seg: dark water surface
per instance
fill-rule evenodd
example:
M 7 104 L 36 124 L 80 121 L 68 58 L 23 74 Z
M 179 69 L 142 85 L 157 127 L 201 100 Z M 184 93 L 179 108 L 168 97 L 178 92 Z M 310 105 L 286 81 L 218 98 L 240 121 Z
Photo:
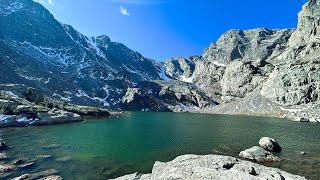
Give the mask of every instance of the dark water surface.
M 283 152 L 277 155 L 284 160 L 280 163 L 267 165 L 280 168 L 291 173 L 302 175 L 315 180 L 320 178 L 320 125 L 293 122 L 281 119 L 271 118 L 217 115 L 164 113 L 129 112 L 120 117 L 104 120 L 90 120 L 80 123 L 41 127 L 0 129 L 2 138 L 12 147 L 7 151 L 10 158 L 38 159 L 33 167 L 14 175 L 18 176 L 26 172 L 35 172 L 52 168 L 57 169 L 64 179 L 103 179 L 112 178 L 130 173 L 139 172 L 146 173 L 151 172 L 152 166 L 155 161 L 169 161 L 179 155 L 188 154 L 202 154 L 219 153 L 237 157 L 240 151 L 258 144 L 260 138 L 266 136 L 276 138 L 283 148 Z M 51 155 L 51 158 L 43 159 L 36 158 L 40 155 Z M 301 155 L 301 151 L 306 151 L 307 155 Z

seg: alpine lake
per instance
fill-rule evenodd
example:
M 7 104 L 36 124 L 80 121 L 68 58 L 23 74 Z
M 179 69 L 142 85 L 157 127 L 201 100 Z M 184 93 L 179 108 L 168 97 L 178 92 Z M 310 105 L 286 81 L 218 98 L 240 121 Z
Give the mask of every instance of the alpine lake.
M 155 161 L 169 161 L 180 155 L 187 154 L 219 154 L 238 157 L 239 152 L 258 144 L 259 139 L 264 136 L 275 138 L 283 148 L 282 152 L 276 155 L 283 160 L 279 163 L 269 163 L 263 165 L 279 168 L 293 174 L 301 175 L 314 180 L 320 179 L 320 124 L 294 122 L 283 119 L 259 117 L 216 115 L 180 113 L 134 112 L 125 112 L 122 116 L 105 119 L 89 119 L 83 122 L 70 124 L 63 124 L 51 126 L 19 128 L 12 128 L 0 129 L 1 136 L 10 147 L 6 152 L 12 161 L 19 158 L 34 160 L 35 164 L 27 169 L 19 170 L 19 174 L 15 173 L 12 177 L 19 176 L 28 172 L 37 172 L 53 168 L 57 170 L 64 179 L 72 179 L 76 180 L 83 179 L 107 179 L 137 172 L 142 173 L 150 173 Z M 302 151 L 307 154 L 302 155 Z

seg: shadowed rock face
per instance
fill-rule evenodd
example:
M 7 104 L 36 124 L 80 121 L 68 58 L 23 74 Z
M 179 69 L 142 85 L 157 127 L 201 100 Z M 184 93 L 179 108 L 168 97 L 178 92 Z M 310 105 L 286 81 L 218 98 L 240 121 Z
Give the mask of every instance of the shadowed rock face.
M 152 111 L 166 111 L 185 112 L 192 111 L 213 105 L 218 104 L 210 98 L 203 92 L 194 85 L 178 81 L 147 81 L 139 83 L 136 88 L 128 88 L 126 94 L 122 100 L 124 110 L 125 109 L 135 110 Z
M 117 107 L 126 89 L 134 84 L 144 80 L 156 80 L 160 79 L 158 69 L 153 61 L 144 57 L 139 53 L 132 50 L 120 43 L 113 42 L 106 36 L 101 36 L 89 38 L 80 33 L 68 25 L 62 24 L 55 19 L 46 9 L 39 4 L 31 0 L 0 0 L 0 71 L 3 75 L 0 80 L 1 83 L 25 84 L 36 88 L 48 95 L 67 102 L 109 107 Z

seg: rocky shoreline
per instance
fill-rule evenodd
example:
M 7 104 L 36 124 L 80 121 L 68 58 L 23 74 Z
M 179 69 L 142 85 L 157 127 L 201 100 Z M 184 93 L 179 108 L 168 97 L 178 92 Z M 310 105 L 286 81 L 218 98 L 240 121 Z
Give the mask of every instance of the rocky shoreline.
M 166 163 L 162 162 L 156 162 L 153 167 L 151 174 L 139 174 L 137 173 L 117 178 L 114 180 L 162 180 L 183 179 L 188 180 L 201 179 L 222 180 L 220 179 L 255 180 L 280 180 L 284 179 L 289 180 L 306 180 L 306 178 L 288 173 L 279 169 L 275 168 L 268 167 L 251 162 L 238 159 L 233 157 L 217 155 L 184 155 L 178 157 L 172 161 Z
M 228 156 L 218 155 L 182 155 L 169 162 L 155 162 L 151 174 L 142 174 L 136 173 L 117 178 L 114 180 L 161 180 L 184 179 L 188 180 L 199 179 L 204 179 L 219 180 L 223 179 L 264 180 L 306 180 L 306 178 L 301 176 L 291 174 L 276 168 L 267 167 L 253 162 L 278 162 L 282 160 L 271 153 L 274 152 L 281 152 L 281 147 L 276 140 L 268 137 L 262 137 L 259 142 L 259 146 L 255 146 L 249 149 L 239 152 L 239 158 L 255 161 L 252 162 Z
M 77 122 L 82 121 L 86 118 L 91 117 L 109 117 L 117 113 L 110 113 L 110 110 L 93 107 L 76 105 L 63 102 L 53 99 L 43 94 L 36 89 L 22 85 L 1 85 L 0 96 L 0 128 L 9 127 L 39 126 L 57 124 Z
M 43 170 L 38 172 L 26 173 L 19 176 L 16 176 L 19 174 L 14 174 L 15 172 L 23 170 L 23 171 L 27 171 L 38 163 L 39 163 L 44 160 L 51 157 L 50 155 L 44 155 L 37 157 L 33 159 L 13 159 L 12 161 L 12 158 L 7 156 L 6 151 L 7 150 L 11 147 L 6 144 L 1 138 L 0 140 L 0 179 L 24 180 L 32 180 L 36 179 L 41 180 L 60 180 L 64 179 L 59 175 L 59 172 L 55 169 L 51 169 Z

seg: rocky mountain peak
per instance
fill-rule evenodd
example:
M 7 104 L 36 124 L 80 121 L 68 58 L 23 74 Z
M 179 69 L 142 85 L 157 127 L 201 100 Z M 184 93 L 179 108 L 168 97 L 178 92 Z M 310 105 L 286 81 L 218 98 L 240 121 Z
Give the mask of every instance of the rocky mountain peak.
M 311 0 L 305 5 L 304 6 L 299 14 L 298 26 L 296 31 L 293 35 L 290 40 L 290 45 L 295 45 L 301 43 L 306 43 L 312 41 L 320 41 L 320 1 L 318 0 Z
M 111 43 L 111 39 L 106 35 L 101 35 L 103 36 L 99 36 L 95 38 L 94 38 L 97 44 L 103 47 L 107 47 L 109 43 L 110 44 Z

